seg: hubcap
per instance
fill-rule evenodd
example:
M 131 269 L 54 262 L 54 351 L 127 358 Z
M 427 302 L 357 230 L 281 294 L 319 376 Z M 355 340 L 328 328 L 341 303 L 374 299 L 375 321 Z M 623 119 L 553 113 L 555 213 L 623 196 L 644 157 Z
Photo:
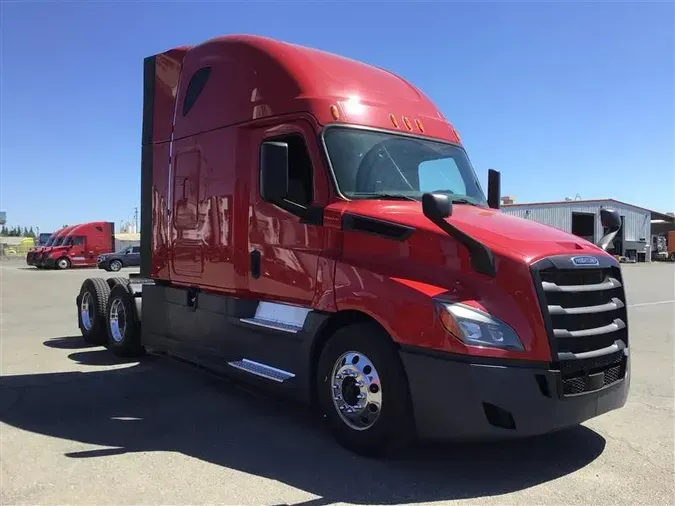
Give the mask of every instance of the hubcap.
M 62 260 L 59 260 L 58 264 L 60 268 L 66 268 L 67 266 L 68 265 L 66 260 L 64 259 L 60 259 Z
M 122 341 L 124 338 L 126 326 L 126 314 L 124 306 L 121 299 L 116 299 L 112 302 L 109 318 L 111 333 L 113 340 L 118 343 Z
M 342 420 L 351 428 L 357 430 L 365 430 L 373 426 L 379 417 L 382 406 L 382 393 L 379 375 L 370 359 L 362 353 L 354 351 L 349 351 L 338 358 L 333 368 L 331 378 L 331 392 L 334 405 Z
M 114 271 L 116 271 L 120 270 L 120 263 L 117 261 L 113 261 L 111 265 L 111 269 Z
M 89 292 L 85 292 L 82 297 L 80 308 L 81 320 L 84 327 L 86 331 L 90 331 L 93 326 L 93 303 L 91 295 Z

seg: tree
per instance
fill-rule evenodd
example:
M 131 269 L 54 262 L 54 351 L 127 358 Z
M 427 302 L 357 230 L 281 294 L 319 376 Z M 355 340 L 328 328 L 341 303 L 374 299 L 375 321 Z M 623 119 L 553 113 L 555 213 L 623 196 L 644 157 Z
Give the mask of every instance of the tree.
M 28 231 L 27 236 L 33 238 L 37 237 L 36 236 L 35 232 L 32 225 Z
M 8 234 L 8 230 L 6 226 L 7 225 L 2 225 L 1 229 L 0 230 L 0 235 L 5 236 L 9 235 Z

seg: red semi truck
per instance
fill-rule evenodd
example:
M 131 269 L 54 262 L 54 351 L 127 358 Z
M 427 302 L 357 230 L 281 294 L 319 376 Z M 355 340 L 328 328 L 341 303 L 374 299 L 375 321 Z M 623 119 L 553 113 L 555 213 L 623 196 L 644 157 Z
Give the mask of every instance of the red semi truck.
M 75 226 L 67 226 L 55 232 L 47 241 L 44 245 L 31 248 L 29 250 L 26 257 L 26 261 L 27 265 L 34 265 L 39 268 L 42 266 L 37 264 L 41 258 L 43 253 L 50 248 L 57 245 Z
M 130 278 L 86 279 L 76 299 L 79 326 L 85 339 L 124 357 L 148 352 L 168 354 L 317 406 L 339 442 L 356 453 L 373 454 L 416 438 L 507 438 L 545 433 L 568 427 L 623 406 L 629 391 L 629 368 L 627 312 L 620 264 L 604 250 L 621 225 L 617 212 L 604 209 L 600 217 L 606 232 L 599 246 L 554 228 L 500 213 L 500 173 L 490 170 L 487 198 L 453 126 L 418 88 L 391 72 L 332 54 L 256 36 L 225 36 L 191 47 L 176 48 L 145 59 L 141 178 L 141 273 Z
M 99 255 L 115 251 L 114 222 L 97 221 L 78 225 L 71 228 L 61 240 L 50 248 L 44 251 L 36 263 L 37 266 L 45 268 L 67 269 L 73 267 L 93 267 L 97 265 Z

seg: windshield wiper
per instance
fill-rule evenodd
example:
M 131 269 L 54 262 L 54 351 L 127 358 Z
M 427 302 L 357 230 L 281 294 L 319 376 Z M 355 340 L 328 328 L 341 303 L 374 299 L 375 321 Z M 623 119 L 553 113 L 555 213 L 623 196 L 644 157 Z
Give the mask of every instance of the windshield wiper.
M 448 195 L 452 203 L 463 204 L 475 206 L 480 207 L 480 204 L 477 203 L 464 197 L 458 197 L 460 196 L 455 197 L 455 193 L 450 190 L 444 189 L 439 189 L 428 193 L 444 194 Z
M 372 199 L 376 199 L 380 198 L 382 199 L 397 200 L 406 200 L 418 202 L 418 199 L 407 195 L 402 194 L 390 193 L 362 193 L 360 194 L 355 194 L 354 196 L 362 198 Z
M 476 203 L 465 198 L 451 198 L 452 203 L 455 204 L 464 204 L 474 206 L 478 206 L 479 208 L 479 204 Z

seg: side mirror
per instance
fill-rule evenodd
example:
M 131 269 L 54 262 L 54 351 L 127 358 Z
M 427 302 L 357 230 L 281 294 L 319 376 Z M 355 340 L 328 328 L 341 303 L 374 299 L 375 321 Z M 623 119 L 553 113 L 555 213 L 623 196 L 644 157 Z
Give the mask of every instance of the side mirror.
M 607 233 L 602 237 L 597 245 L 605 251 L 609 245 L 617 234 L 621 227 L 621 219 L 619 213 L 613 209 L 602 208 L 600 211 L 600 218 L 603 229 L 607 229 Z
M 422 197 L 422 202 L 423 212 L 426 217 L 433 222 L 444 219 L 452 215 L 452 202 L 448 196 L 448 195 L 428 193 L 424 193 Z
M 489 169 L 488 174 L 488 204 L 490 208 L 496 209 L 500 208 L 501 193 L 500 186 L 500 172 L 493 169 Z
M 288 144 L 281 142 L 264 142 L 261 147 L 260 158 L 260 194 L 264 200 L 273 203 L 282 201 L 288 196 Z

